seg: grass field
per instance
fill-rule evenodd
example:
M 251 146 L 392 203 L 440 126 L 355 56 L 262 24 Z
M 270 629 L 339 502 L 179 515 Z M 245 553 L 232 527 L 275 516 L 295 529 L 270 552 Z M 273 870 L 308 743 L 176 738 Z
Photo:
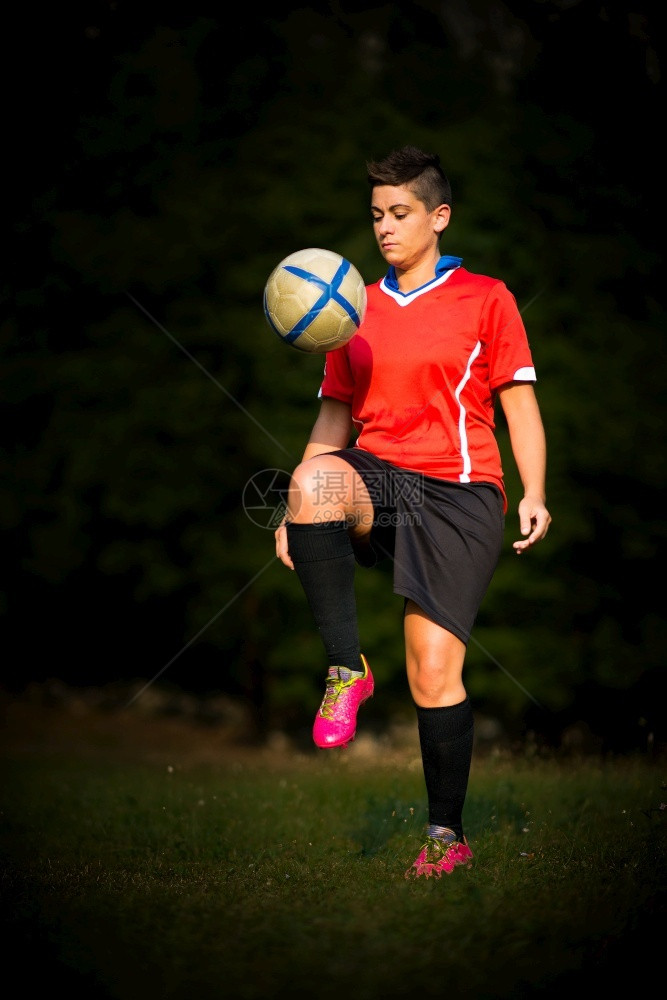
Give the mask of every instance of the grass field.
M 423 997 L 515 998 L 562 995 L 581 987 L 618 996 L 663 980 L 665 917 L 667 913 L 665 759 L 638 757 L 608 760 L 491 753 L 474 759 L 465 814 L 466 831 L 475 856 L 473 866 L 437 880 L 406 881 L 404 873 L 418 852 L 427 815 L 417 745 L 372 747 L 361 738 L 347 751 L 250 750 L 234 746 L 218 728 L 180 720 L 32 704 L 8 698 L 3 709 L 2 834 L 5 976 L 18 982 L 21 995 L 60 988 L 65 996 L 126 1000 L 288 997 L 363 1000 Z

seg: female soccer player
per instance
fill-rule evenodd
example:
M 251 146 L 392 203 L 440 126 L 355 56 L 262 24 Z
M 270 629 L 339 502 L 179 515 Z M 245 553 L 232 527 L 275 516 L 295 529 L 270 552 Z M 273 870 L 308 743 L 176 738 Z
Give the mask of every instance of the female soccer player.
M 362 325 L 348 344 L 327 354 L 320 392 L 321 405 L 301 462 L 292 474 L 286 518 L 275 534 L 277 556 L 299 576 L 329 663 L 325 694 L 313 724 L 314 743 L 321 748 L 344 747 L 355 737 L 358 707 L 374 693 L 374 679 L 360 646 L 354 585 L 355 565 L 371 567 L 383 558 L 393 559 L 393 590 L 402 597 L 407 678 L 416 710 L 429 817 L 425 842 L 405 877 L 438 876 L 470 863 L 473 856 L 463 831 L 462 819 L 473 749 L 473 712 L 463 682 L 464 657 L 474 621 L 500 557 L 507 505 L 493 409 L 498 399 L 507 421 L 513 455 L 525 493 L 518 506 L 521 539 L 512 544 L 519 555 L 545 537 L 552 518 L 545 505 L 546 440 L 534 387 L 536 376 L 526 331 L 515 300 L 503 281 L 466 270 L 460 257 L 442 256 L 438 245 L 451 217 L 451 188 L 438 156 L 407 145 L 367 165 L 373 226 L 379 249 L 390 268 L 383 279 L 367 287 L 367 311 Z

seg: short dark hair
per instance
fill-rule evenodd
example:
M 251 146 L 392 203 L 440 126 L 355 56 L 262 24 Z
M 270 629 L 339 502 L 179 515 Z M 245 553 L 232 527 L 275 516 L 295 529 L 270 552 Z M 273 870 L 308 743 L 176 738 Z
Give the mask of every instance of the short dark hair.
M 382 185 L 397 186 L 407 185 L 418 199 L 422 201 L 429 212 L 442 204 L 452 205 L 452 197 L 450 183 L 440 164 L 440 159 L 437 154 L 425 152 L 417 147 L 407 145 L 391 152 L 381 160 L 366 162 L 368 181 L 372 188 Z

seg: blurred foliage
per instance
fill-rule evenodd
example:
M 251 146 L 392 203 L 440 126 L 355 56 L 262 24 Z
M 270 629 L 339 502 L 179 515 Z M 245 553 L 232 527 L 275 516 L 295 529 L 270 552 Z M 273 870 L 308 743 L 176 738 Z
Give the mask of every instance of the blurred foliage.
M 258 16 L 241 10 L 233 39 L 222 20 L 195 12 L 155 17 L 118 2 L 82 14 L 45 14 L 35 36 L 22 84 L 34 118 L 30 130 L 16 113 L 19 173 L 12 213 L 18 249 L 5 282 L 15 301 L 2 326 L 5 474 L 0 512 L 5 542 L 4 629 L 23 653 L 4 675 L 10 687 L 55 674 L 79 683 L 161 675 L 197 691 L 225 690 L 248 700 L 251 726 L 300 725 L 320 696 L 323 655 L 295 576 L 275 562 L 272 529 L 247 516 L 243 491 L 262 469 L 287 474 L 298 461 L 316 411 L 323 360 L 288 350 L 269 330 L 262 312 L 263 284 L 277 261 L 302 246 L 322 246 L 347 256 L 371 282 L 385 273 L 369 224 L 364 162 L 408 141 L 440 152 L 454 188 L 454 214 L 442 251 L 461 254 L 468 269 L 502 277 L 515 294 L 525 318 L 538 372 L 538 392 L 549 439 L 549 505 L 555 520 L 546 542 L 519 561 L 512 553 L 519 488 L 500 412 L 498 421 L 510 499 L 506 548 L 470 645 L 466 681 L 476 705 L 518 733 L 530 729 L 553 735 L 583 717 L 613 745 L 631 743 L 638 725 L 655 732 L 664 685 L 665 626 L 651 571 L 665 553 L 664 389 L 654 345 L 663 327 L 660 257 L 653 217 L 662 175 L 646 125 L 662 110 L 663 87 L 652 16 L 595 4 L 418 3 L 375 8 L 335 2 Z M 404 675 L 400 599 L 392 594 L 390 571 L 357 574 L 362 641 L 384 693 L 367 709 L 383 718 L 411 707 Z M 620 142 L 617 110 L 627 109 Z

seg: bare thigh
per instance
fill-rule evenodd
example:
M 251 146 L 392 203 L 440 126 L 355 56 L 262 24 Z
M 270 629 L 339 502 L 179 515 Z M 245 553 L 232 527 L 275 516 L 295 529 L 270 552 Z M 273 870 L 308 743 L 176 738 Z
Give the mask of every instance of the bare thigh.
M 352 540 L 362 542 L 369 537 L 373 522 L 374 508 L 363 480 L 356 470 L 340 457 L 324 453 L 299 464 L 293 472 L 288 493 L 288 519 L 294 523 L 322 523 L 342 520 L 347 524 Z

